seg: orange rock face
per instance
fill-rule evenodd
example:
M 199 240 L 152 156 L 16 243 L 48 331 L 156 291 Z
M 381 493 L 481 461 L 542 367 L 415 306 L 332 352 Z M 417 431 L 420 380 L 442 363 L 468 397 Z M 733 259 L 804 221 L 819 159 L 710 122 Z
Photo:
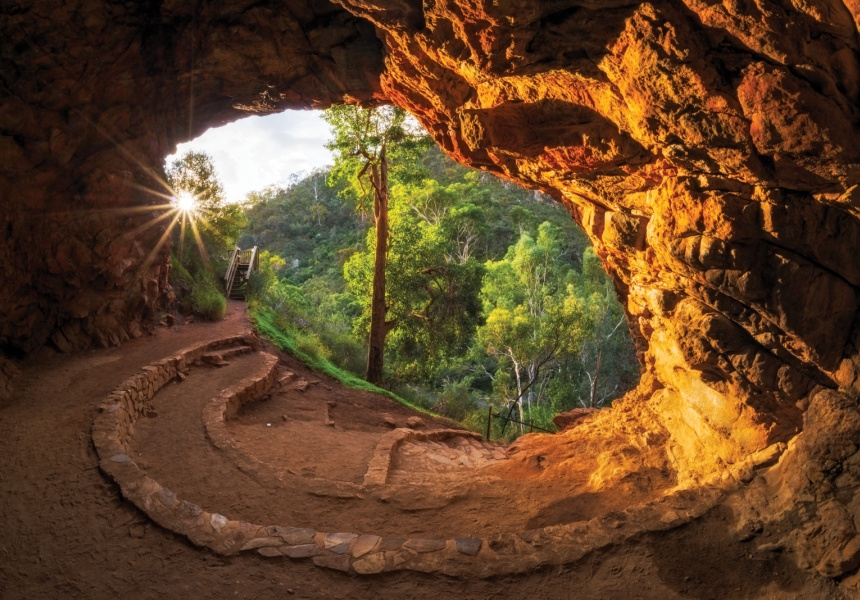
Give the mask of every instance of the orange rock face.
M 152 11 L 93 2 L 54 3 L 38 0 L 8 4 L 0 12 L 2 75 L 0 91 L 0 255 L 4 284 L 0 293 L 0 347 L 26 352 L 49 340 L 64 350 L 96 341 L 113 344 L 134 333 L 139 316 L 166 297 L 164 253 L 147 267 L 152 234 L 120 235 L 140 225 L 142 216 L 103 210 L 158 203 L 140 187 L 157 187 L 161 159 L 176 143 L 249 110 L 260 111 L 386 99 L 412 111 L 447 153 L 462 162 L 544 191 L 566 206 L 592 239 L 623 300 L 644 367 L 642 384 L 611 411 L 563 434 L 577 450 L 595 453 L 595 483 L 615 481 L 640 467 L 672 470 L 679 486 L 697 486 L 768 447 L 786 452 L 741 504 L 750 523 L 778 517 L 825 534 L 799 552 L 806 564 L 829 576 L 844 573 L 860 565 L 855 489 L 859 483 L 857 390 L 860 371 L 858 308 L 860 229 L 860 4 L 855 0 L 748 0 L 653 2 L 522 0 L 338 0 L 339 7 L 320 0 L 205 4 L 162 3 Z M 543 451 L 547 473 L 556 473 L 551 441 L 540 436 L 520 441 L 520 456 Z
M 455 159 L 543 190 L 565 204 L 592 239 L 626 304 L 631 328 L 640 345 L 645 372 L 640 387 L 610 412 L 596 415 L 590 424 L 563 433 L 563 443 L 539 435 L 516 444 L 524 467 L 540 456 L 544 477 L 558 476 L 570 467 L 567 448 L 597 460 L 591 479 L 596 489 L 657 468 L 673 470 L 680 488 L 701 485 L 745 460 L 754 465 L 788 447 L 779 463 L 737 500 L 745 524 L 801 522 L 782 543 L 796 547 L 802 565 L 833 577 L 860 566 L 860 538 L 853 519 L 860 517 L 852 489 L 860 482 L 857 402 L 832 390 L 856 393 L 860 342 L 857 322 L 860 236 L 860 134 L 857 4 L 824 1 L 784 6 L 770 2 L 540 3 L 515 0 L 481 3 L 454 0 L 425 2 L 423 14 L 358 0 L 340 0 L 345 7 L 375 23 L 387 48 L 382 86 L 389 98 L 416 114 L 443 148 Z M 749 481 L 749 472 L 735 468 L 731 475 Z
M 452 0 L 424 3 L 423 11 L 355 0 L 339 0 L 347 9 L 375 23 L 387 48 L 382 85 L 387 97 L 414 113 L 449 154 L 460 161 L 544 190 L 566 205 L 591 238 L 623 297 L 648 373 L 638 394 L 654 403 L 666 429 L 671 432 L 670 452 L 683 480 L 694 480 L 799 431 L 805 399 L 813 390 L 854 384 L 858 271 L 860 154 L 857 23 L 851 8 L 836 2 L 809 3 L 789 12 L 773 3 L 580 3 L 505 1 L 482 3 Z

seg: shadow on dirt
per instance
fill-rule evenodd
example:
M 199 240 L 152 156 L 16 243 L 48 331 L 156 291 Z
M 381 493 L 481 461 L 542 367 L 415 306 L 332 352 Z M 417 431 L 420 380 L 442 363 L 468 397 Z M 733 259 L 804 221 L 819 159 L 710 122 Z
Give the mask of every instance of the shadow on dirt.
M 780 591 L 790 594 L 801 589 L 808 576 L 795 565 L 791 556 L 777 551 L 759 551 L 756 538 L 746 542 L 738 542 L 734 529 L 735 519 L 729 507 L 720 506 L 705 516 L 649 542 L 658 576 L 669 587 L 686 597 L 704 600 L 722 600 L 728 598 L 760 598 L 762 589 L 775 582 Z

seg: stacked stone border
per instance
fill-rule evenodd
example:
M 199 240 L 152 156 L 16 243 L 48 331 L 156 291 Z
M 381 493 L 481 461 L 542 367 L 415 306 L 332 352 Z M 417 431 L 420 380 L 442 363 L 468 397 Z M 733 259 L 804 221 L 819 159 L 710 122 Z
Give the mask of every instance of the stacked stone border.
M 469 431 L 448 429 L 442 430 L 419 431 L 403 428 L 398 428 L 382 436 L 369 463 L 363 480 L 365 487 L 386 485 L 394 454 L 399 447 L 406 441 L 440 441 L 453 437 L 470 437 L 480 441 L 484 437 L 477 433 Z
M 465 536 L 447 540 L 407 538 L 345 532 L 321 532 L 311 528 L 271 525 L 266 526 L 233 520 L 178 498 L 175 493 L 146 475 L 130 457 L 127 450 L 137 418 L 151 408 L 150 402 L 155 393 L 168 382 L 183 376 L 194 361 L 209 351 L 244 344 L 256 347 L 256 339 L 249 335 L 228 337 L 196 345 L 148 366 L 121 385 L 102 403 L 91 433 L 103 471 L 118 484 L 123 495 L 162 527 L 184 536 L 193 543 L 226 556 L 249 550 L 267 557 L 311 558 L 315 565 L 352 573 L 369 574 L 398 570 L 410 570 L 458 576 L 486 577 L 524 572 L 543 566 L 571 563 L 596 550 L 623 542 L 642 533 L 669 530 L 704 515 L 742 482 L 750 480 L 756 467 L 769 465 L 778 458 L 785 446 L 777 444 L 755 455 L 697 490 L 680 490 L 659 500 L 614 511 L 590 520 L 488 537 Z M 262 463 L 238 450 L 225 431 L 224 419 L 234 415 L 241 405 L 267 394 L 276 380 L 278 358 L 265 353 L 262 367 L 220 394 L 203 411 L 207 434 L 218 447 L 240 461 L 240 468 L 256 471 L 263 469 Z M 383 437 L 368 468 L 364 486 L 348 485 L 360 490 L 385 485 L 393 451 L 407 439 L 442 439 L 455 435 L 480 435 L 451 430 L 421 432 L 397 429 Z
M 278 358 L 270 354 L 262 353 L 264 357 L 263 365 L 258 372 L 243 379 L 214 398 L 203 409 L 203 421 L 206 434 L 213 445 L 225 454 L 228 459 L 244 473 L 265 486 L 277 485 L 284 477 L 290 477 L 243 451 L 229 434 L 225 422 L 233 417 L 244 404 L 258 399 L 272 389 L 276 382 Z M 350 482 L 335 481 L 322 478 L 307 478 L 301 477 L 302 485 L 314 494 L 346 498 L 358 496 L 362 490 L 361 486 Z

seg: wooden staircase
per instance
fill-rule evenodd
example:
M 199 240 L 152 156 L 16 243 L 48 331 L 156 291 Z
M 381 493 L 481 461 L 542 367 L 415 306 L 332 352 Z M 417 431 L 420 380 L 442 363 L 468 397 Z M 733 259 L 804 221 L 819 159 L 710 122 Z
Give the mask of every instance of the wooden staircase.
M 253 271 L 259 269 L 259 254 L 258 247 L 256 246 L 251 249 L 245 250 L 235 247 L 226 271 L 225 278 L 225 283 L 226 297 L 231 299 L 246 300 L 249 290 L 249 279 Z

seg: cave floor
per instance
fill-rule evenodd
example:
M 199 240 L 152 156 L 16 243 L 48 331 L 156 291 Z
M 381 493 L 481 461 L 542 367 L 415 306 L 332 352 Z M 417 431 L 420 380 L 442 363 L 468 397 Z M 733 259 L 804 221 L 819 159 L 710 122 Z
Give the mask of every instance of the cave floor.
M 121 348 L 88 351 L 69 356 L 44 353 L 25 362 L 14 396 L 0 407 L 0 598 L 153 598 L 157 597 L 218 598 L 493 598 L 842 598 L 832 582 L 799 571 L 785 554 L 760 551 L 730 535 L 732 515 L 719 507 L 704 517 L 669 532 L 649 534 L 589 555 L 576 563 L 492 579 L 457 579 L 411 572 L 398 572 L 360 578 L 318 568 L 307 561 L 269 561 L 251 553 L 227 557 L 193 547 L 187 540 L 150 522 L 101 472 L 89 433 L 99 403 L 119 384 L 145 365 L 197 342 L 242 332 L 249 326 L 243 305 L 231 302 L 227 320 L 214 324 L 198 323 L 157 330 L 154 336 L 133 340 Z M 270 488 L 225 464 L 199 435 L 201 391 L 218 388 L 254 363 L 255 354 L 230 359 L 230 365 L 215 369 L 193 369 L 184 383 L 166 386 L 156 397 L 152 418 L 140 420 L 132 442 L 137 461 L 184 498 L 265 522 L 313 520 L 318 527 L 351 531 L 365 525 L 382 533 L 436 536 L 470 527 L 485 534 L 496 528 L 515 530 L 582 518 L 613 507 L 610 497 L 563 500 L 564 488 L 549 490 L 538 485 L 504 478 L 504 458 L 490 448 L 474 452 L 455 440 L 441 445 L 405 443 L 392 463 L 391 483 L 412 484 L 417 470 L 424 469 L 438 488 L 458 488 L 461 494 L 430 494 L 430 505 L 418 506 L 429 495 L 403 496 L 383 509 L 369 499 L 361 510 L 354 499 L 302 495 L 299 502 L 294 489 L 317 477 L 353 482 L 359 479 L 376 439 L 388 429 L 378 416 L 384 408 L 399 424 L 414 412 L 378 396 L 340 388 L 296 363 L 286 364 L 298 380 L 317 381 L 302 392 L 286 385 L 263 401 L 246 405 L 227 429 L 240 446 L 282 474 L 293 490 Z M 494 477 L 457 476 L 463 470 L 427 455 L 455 458 L 458 450 L 474 457 L 470 468 L 482 467 Z M 429 427 L 451 425 L 422 414 Z M 276 450 L 284 446 L 295 449 L 290 454 Z
M 596 492 L 587 488 L 588 473 L 571 469 L 569 479 L 529 477 L 505 469 L 505 447 L 456 435 L 440 441 L 408 440 L 394 451 L 386 487 L 374 493 L 345 493 L 339 482 L 361 484 L 378 444 L 391 432 L 383 417 L 400 425 L 420 414 L 379 395 L 343 388 L 334 381 L 310 371 L 290 357 L 280 354 L 281 369 L 288 365 L 289 381 L 262 399 L 243 406 L 236 418 L 227 421 L 227 430 L 242 452 L 264 463 L 272 477 L 256 477 L 243 471 L 208 440 L 201 415 L 210 398 L 264 362 L 261 353 L 232 357 L 225 366 L 193 366 L 184 382 L 167 385 L 152 398 L 153 417 L 137 420 L 129 455 L 148 475 L 186 500 L 235 520 L 306 527 L 326 531 L 348 531 L 409 538 L 449 538 L 510 533 L 589 519 L 635 502 L 643 502 L 659 498 L 668 483 L 635 492 L 610 488 Z M 459 428 L 456 424 L 424 414 L 418 431 Z

